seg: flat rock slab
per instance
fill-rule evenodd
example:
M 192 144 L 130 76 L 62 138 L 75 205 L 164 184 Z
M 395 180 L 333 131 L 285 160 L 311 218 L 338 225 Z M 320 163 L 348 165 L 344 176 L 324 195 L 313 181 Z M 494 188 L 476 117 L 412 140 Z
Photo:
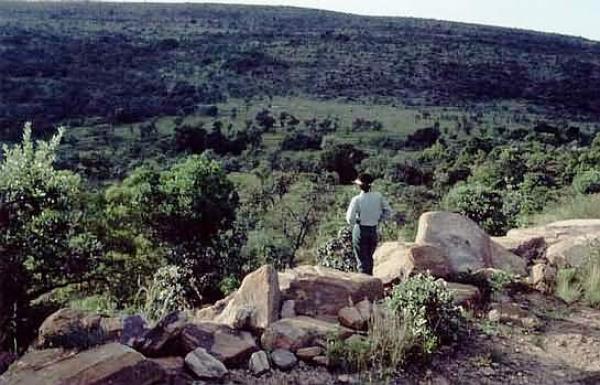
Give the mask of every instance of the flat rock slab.
M 89 385 L 155 385 L 164 384 L 165 374 L 160 365 L 146 358 L 141 354 L 126 346 L 118 343 L 112 343 L 78 353 L 66 352 L 59 349 L 54 349 L 31 351 L 10 367 L 6 373 L 0 377 L 0 384 L 5 385 L 72 385 L 76 384 Z
M 318 266 L 301 266 L 294 269 L 287 270 L 279 274 L 279 283 L 284 300 L 295 300 L 295 314 L 326 319 L 335 322 L 340 309 L 358 302 L 366 298 L 372 301 L 382 298 L 383 294 L 383 285 L 380 279 L 363 274 L 355 273 L 349 273 Z
M 298 316 L 298 317 L 283 319 L 272 324 L 265 330 L 261 338 L 262 347 L 267 350 L 284 349 L 290 350 L 294 352 L 302 348 L 315 346 L 317 341 L 325 341 L 328 337 L 337 335 L 341 338 L 345 338 L 353 334 L 352 330 L 344 328 L 337 324 L 324 321 L 304 316 Z

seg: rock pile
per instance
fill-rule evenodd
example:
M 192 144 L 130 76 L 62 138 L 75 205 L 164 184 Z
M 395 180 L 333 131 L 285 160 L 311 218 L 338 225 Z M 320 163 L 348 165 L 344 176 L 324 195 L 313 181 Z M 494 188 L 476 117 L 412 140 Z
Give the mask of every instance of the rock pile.
M 513 230 L 505 237 L 491 238 L 467 218 L 452 213 L 432 212 L 421 217 L 415 243 L 388 242 L 380 246 L 375 255 L 374 276 L 345 272 L 317 266 L 302 266 L 279 273 L 270 266 L 264 266 L 248 275 L 235 293 L 209 307 L 191 312 L 173 312 L 151 327 L 139 316 L 119 318 L 62 309 L 48 317 L 40 328 L 37 341 L 28 352 L 11 366 L 14 357 L 0 352 L 0 371 L 11 365 L 0 378 L 0 385 L 41 384 L 120 385 L 186 384 L 195 379 L 214 381 L 225 379 L 232 369 L 246 368 L 256 377 L 274 370 L 290 370 L 300 362 L 326 366 L 330 363 L 325 355 L 328 337 L 359 338 L 367 328 L 375 303 L 383 297 L 385 288 L 413 274 L 428 271 L 445 282 L 454 295 L 456 304 L 471 306 L 479 303 L 481 295 L 477 287 L 451 281 L 460 274 L 487 274 L 500 269 L 523 277 L 530 273 L 530 283 L 541 290 L 550 290 L 557 267 L 582 263 L 580 248 L 600 236 L 600 221 L 567 221 L 533 229 Z M 490 319 L 519 322 L 535 328 L 536 319 L 529 319 L 526 310 L 504 301 L 489 311 Z

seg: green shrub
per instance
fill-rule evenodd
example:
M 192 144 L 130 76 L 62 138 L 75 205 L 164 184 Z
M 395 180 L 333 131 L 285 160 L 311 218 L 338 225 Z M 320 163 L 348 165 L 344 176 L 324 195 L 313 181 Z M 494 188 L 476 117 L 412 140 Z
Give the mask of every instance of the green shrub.
M 505 215 L 503 198 L 501 193 L 489 187 L 479 184 L 471 184 L 461 183 L 452 188 L 443 199 L 442 206 L 448 210 L 457 212 L 468 217 L 477 223 L 486 231 L 492 235 L 501 235 L 514 226 L 514 218 Z
M 580 172 L 574 177 L 572 185 L 576 192 L 583 194 L 591 194 L 600 192 L 600 171 L 596 170 L 588 170 Z
M 355 337 L 345 341 L 343 341 L 336 337 L 328 339 L 327 355 L 332 365 L 347 370 L 360 372 L 363 376 L 368 376 L 367 380 L 388 378 L 404 364 L 414 348 L 414 341 L 407 323 L 400 317 L 382 304 L 373 312 L 369 322 L 366 336 L 359 338 Z
M 238 251 L 245 242 L 245 233 L 235 226 L 235 211 L 238 205 L 238 198 L 232 182 L 227 179 L 219 164 L 203 155 L 199 156 L 193 155 L 183 159 L 166 170 L 160 171 L 150 167 L 139 167 L 121 183 L 111 187 L 105 192 L 106 206 L 105 210 L 107 239 L 111 245 L 111 253 L 119 259 L 111 270 L 120 275 L 119 268 L 137 269 L 139 265 L 148 268 L 154 260 L 154 270 L 161 265 L 174 265 L 182 268 L 180 273 L 186 275 L 184 280 L 190 300 L 206 302 L 214 300 L 221 296 L 219 284 L 222 278 L 231 275 L 241 276 L 244 263 Z M 148 269 L 128 271 L 121 269 L 134 278 L 140 277 L 142 282 L 150 277 Z M 120 285 L 113 285 L 114 290 L 119 290 Z M 136 263 L 127 263 L 135 259 Z
M 390 308 L 407 322 L 411 333 L 417 341 L 422 353 L 430 354 L 436 350 L 439 345 L 457 338 L 461 321 L 461 315 L 458 307 L 453 304 L 453 298 L 451 293 L 442 282 L 435 280 L 432 276 L 419 274 L 410 278 L 394 287 L 389 302 Z
M 4 324 L 4 319 L 18 319 L 22 321 L 32 300 L 57 288 L 67 286 L 72 283 L 86 282 L 92 279 L 102 254 L 102 245 L 96 236 L 89 231 L 89 220 L 86 208 L 87 203 L 80 177 L 69 171 L 54 169 L 54 163 L 57 149 L 63 133 L 62 129 L 49 141 L 32 141 L 31 127 L 28 123 L 24 129 L 22 142 L 11 146 L 3 146 L 4 155 L 0 159 L 0 289 L 3 295 L 0 311 L 0 330 L 8 330 L 8 325 Z M 0 341 L 0 349 L 7 345 L 7 341 Z
M 357 266 L 356 259 L 353 253 L 352 244 L 352 232 L 350 227 L 346 226 L 339 231 L 337 236 L 326 242 L 317 249 L 317 263 L 322 266 L 344 271 L 357 271 Z
M 180 267 L 171 265 L 159 268 L 149 282 L 147 286 L 142 286 L 139 291 L 137 301 L 140 310 L 150 321 L 158 321 L 168 314 L 174 311 L 182 310 L 189 306 L 187 299 L 186 290 L 187 285 L 184 282 L 185 277 L 189 275 Z

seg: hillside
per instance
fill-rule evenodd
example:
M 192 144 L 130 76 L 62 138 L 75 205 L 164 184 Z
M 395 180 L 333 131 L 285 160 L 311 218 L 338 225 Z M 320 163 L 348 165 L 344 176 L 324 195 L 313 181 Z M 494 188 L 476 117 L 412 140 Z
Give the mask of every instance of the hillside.
M 42 128 L 77 117 L 102 117 L 114 122 L 132 122 L 155 116 L 193 113 L 201 105 L 217 103 L 231 98 L 246 99 L 258 96 L 303 96 L 322 99 L 366 100 L 370 102 L 411 106 L 469 106 L 483 103 L 504 105 L 525 104 L 532 111 L 555 117 L 578 117 L 597 118 L 600 113 L 600 43 L 572 37 L 475 25 L 406 18 L 363 17 L 322 11 L 289 8 L 210 5 L 183 5 L 83 3 L 29 3 L 1 2 L 0 10 L 0 128 L 9 139 L 24 120 L 34 120 L 34 126 Z

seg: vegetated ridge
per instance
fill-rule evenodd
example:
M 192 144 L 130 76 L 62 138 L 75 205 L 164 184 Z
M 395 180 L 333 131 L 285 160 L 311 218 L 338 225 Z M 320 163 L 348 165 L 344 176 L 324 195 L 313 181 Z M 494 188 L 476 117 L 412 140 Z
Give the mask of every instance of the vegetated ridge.
M 139 121 L 151 116 L 193 112 L 199 105 L 220 102 L 228 98 L 248 98 L 257 95 L 283 96 L 296 95 L 324 98 L 373 98 L 379 101 L 409 105 L 465 105 L 484 102 L 520 101 L 552 115 L 581 115 L 598 117 L 600 111 L 600 43 L 580 38 L 503 28 L 411 18 L 370 17 L 296 8 L 192 4 L 28 3 L 3 2 L 0 6 L 0 128 L 7 132 L 33 118 L 35 127 L 47 127 L 73 117 L 102 116 L 121 122 Z

